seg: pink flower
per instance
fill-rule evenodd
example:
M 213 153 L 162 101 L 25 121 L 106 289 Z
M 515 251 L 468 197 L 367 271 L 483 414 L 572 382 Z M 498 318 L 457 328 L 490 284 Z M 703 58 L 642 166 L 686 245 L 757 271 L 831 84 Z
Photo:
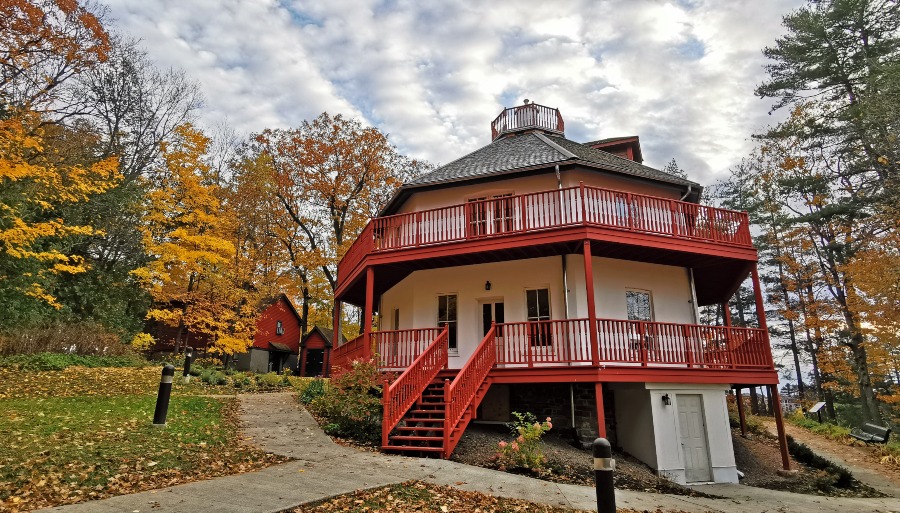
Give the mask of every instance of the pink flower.
M 546 420 L 547 423 L 550 423 L 551 421 L 551 417 L 547 417 Z
M 500 448 L 504 448 L 508 445 L 507 442 L 503 441 L 500 441 L 498 445 L 499 445 Z
M 521 435 L 517 438 L 517 442 L 520 443 L 524 443 L 524 437 L 525 436 Z
M 519 449 L 519 447 L 517 443 L 516 442 L 512 442 L 511 444 L 511 448 L 515 451 L 518 451 Z
M 547 422 L 547 430 L 552 429 L 552 423 L 548 421 Z

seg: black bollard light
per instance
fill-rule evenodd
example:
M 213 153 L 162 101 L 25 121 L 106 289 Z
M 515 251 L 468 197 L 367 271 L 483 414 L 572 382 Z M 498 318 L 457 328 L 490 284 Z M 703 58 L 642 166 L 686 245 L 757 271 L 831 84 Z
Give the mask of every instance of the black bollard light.
M 183 383 L 185 384 L 189 383 L 190 379 L 190 369 L 193 358 L 193 350 L 191 347 L 187 347 L 185 351 L 185 357 L 183 369 Z
M 613 472 L 615 467 L 615 461 L 612 457 L 612 452 L 610 443 L 605 438 L 597 438 L 592 444 L 592 449 L 594 464 L 596 489 L 597 509 L 598 513 L 616 513 Z
M 163 367 L 158 393 L 153 422 L 153 426 L 165 426 L 168 408 L 175 371 L 175 366 L 168 364 Z

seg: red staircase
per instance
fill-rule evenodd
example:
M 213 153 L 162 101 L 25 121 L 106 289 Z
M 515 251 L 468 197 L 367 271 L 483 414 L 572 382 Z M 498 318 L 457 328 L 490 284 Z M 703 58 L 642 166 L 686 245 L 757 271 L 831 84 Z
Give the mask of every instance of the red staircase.
M 445 391 L 444 395 L 447 405 L 447 410 L 444 434 L 444 447 L 443 458 L 449 458 L 462 436 L 470 421 L 475 418 L 477 409 L 491 385 L 491 381 L 488 376 L 496 361 L 495 333 L 498 328 L 494 324 L 451 384 L 445 381 Z
M 399 451 L 410 453 L 417 453 L 442 455 L 444 450 L 444 429 L 446 409 L 446 404 L 444 396 L 444 384 L 436 380 L 428 385 L 414 405 L 404 416 L 398 425 L 388 437 L 388 444 L 383 446 L 383 450 Z
M 474 417 L 477 408 L 490 386 L 488 375 L 496 360 L 494 337 L 496 327 L 492 327 L 471 357 L 452 382 L 448 380 L 442 382 L 434 380 L 439 370 L 447 365 L 446 329 L 395 382 L 384 387 L 384 414 L 382 440 L 382 450 L 438 456 L 449 458 L 468 424 Z

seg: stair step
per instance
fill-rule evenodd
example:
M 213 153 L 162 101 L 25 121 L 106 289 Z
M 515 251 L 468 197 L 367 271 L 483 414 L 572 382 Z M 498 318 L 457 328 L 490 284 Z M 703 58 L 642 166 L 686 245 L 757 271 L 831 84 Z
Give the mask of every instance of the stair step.
M 400 426 L 395 428 L 396 430 L 401 431 L 437 431 L 441 432 L 445 429 L 443 427 L 429 426 Z
M 441 424 L 445 423 L 443 418 L 410 418 L 408 419 L 404 419 L 407 424 L 414 423 L 420 423 Z
M 387 445 L 382 447 L 383 450 L 410 451 L 438 452 L 443 451 L 443 447 L 428 447 L 406 446 Z
M 392 441 L 418 441 L 439 442 L 443 442 L 443 437 L 435 436 L 426 436 L 404 435 L 395 435 L 388 438 Z

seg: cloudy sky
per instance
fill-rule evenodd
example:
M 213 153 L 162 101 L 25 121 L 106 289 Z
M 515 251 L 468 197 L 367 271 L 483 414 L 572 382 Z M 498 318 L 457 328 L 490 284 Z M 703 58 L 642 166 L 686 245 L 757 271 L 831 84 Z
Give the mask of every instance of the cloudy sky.
M 225 121 L 241 135 L 270 128 L 294 126 L 325 111 L 356 117 L 384 131 L 403 154 L 444 164 L 490 142 L 490 121 L 503 109 L 529 100 L 562 110 L 568 138 L 581 142 L 620 135 L 640 135 L 646 164 L 662 168 L 673 156 L 692 179 L 708 184 L 751 150 L 749 136 L 781 116 L 769 116 L 770 101 L 754 97 L 753 89 L 764 78 L 762 49 L 782 33 L 781 16 L 802 4 L 801 0 L 765 0 L 757 2 L 702 0 L 619 0 L 486 2 L 454 0 L 436 2 L 351 0 L 101 0 L 109 6 L 114 29 L 141 40 L 150 55 L 160 66 L 181 68 L 200 85 L 206 99 L 200 120 L 207 128 Z

